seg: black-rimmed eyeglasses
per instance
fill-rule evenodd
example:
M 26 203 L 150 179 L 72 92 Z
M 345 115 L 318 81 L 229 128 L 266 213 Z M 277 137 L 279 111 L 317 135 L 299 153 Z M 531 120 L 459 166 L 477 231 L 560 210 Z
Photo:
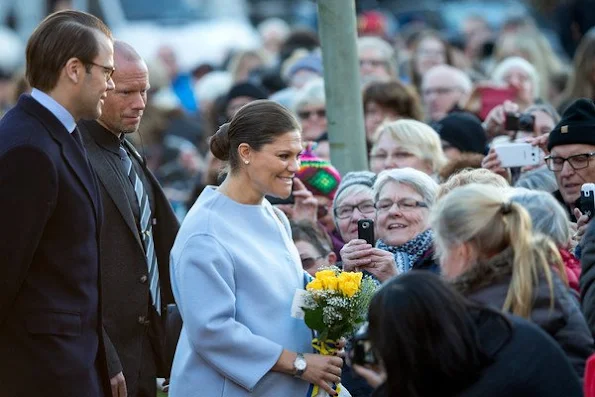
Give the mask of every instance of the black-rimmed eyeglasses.
M 589 167 L 589 162 L 591 157 L 595 156 L 595 152 L 579 154 L 567 157 L 552 156 L 550 155 L 545 157 L 545 161 L 548 168 L 552 171 L 558 172 L 562 170 L 565 162 L 568 162 L 571 167 L 575 170 L 583 169 Z
M 372 201 L 366 201 L 353 205 L 343 205 L 335 208 L 334 212 L 335 216 L 339 219 L 344 219 L 351 218 L 356 207 L 360 213 L 364 215 L 369 215 L 375 213 L 375 209 L 374 205 Z

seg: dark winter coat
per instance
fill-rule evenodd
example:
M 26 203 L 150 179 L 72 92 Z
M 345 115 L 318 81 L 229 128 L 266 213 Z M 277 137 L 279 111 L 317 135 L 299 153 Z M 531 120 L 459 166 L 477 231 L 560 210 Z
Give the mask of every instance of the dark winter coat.
M 583 378 L 586 360 L 594 352 L 593 338 L 579 307 L 578 302 L 572 297 L 567 288 L 553 272 L 554 286 L 554 298 L 553 307 L 551 307 L 550 292 L 546 279 L 542 279 L 534 292 L 534 302 L 531 316 L 531 320 L 554 338 L 565 352 L 579 377 Z M 453 283 L 456 289 L 467 297 L 478 302 L 501 309 L 505 301 L 512 275 L 513 250 L 509 248 L 487 261 L 478 263 L 469 270 L 457 278 Z

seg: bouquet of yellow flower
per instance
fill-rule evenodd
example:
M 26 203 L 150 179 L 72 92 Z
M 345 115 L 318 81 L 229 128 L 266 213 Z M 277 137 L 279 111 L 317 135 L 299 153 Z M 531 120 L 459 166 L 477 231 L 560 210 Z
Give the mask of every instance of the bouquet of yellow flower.
M 343 337 L 351 337 L 359 327 L 366 319 L 368 307 L 377 287 L 376 282 L 369 276 L 364 277 L 361 272 L 345 272 L 336 267 L 332 266 L 316 273 L 314 279 L 307 284 L 303 308 L 305 321 L 308 327 L 316 332 L 317 337 L 312 342 L 313 347 L 322 355 L 333 355 L 336 351 L 336 342 Z M 323 396 L 327 394 L 316 386 L 312 386 L 308 396 Z M 335 390 L 341 395 L 350 395 L 347 393 L 341 393 L 341 385 L 335 385 Z

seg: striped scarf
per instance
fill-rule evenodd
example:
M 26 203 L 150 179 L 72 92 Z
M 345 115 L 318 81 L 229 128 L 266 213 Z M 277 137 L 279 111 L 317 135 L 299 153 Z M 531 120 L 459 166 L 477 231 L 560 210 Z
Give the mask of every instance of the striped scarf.
M 379 239 L 375 247 L 393 253 L 395 261 L 399 274 L 409 271 L 422 256 L 426 252 L 432 247 L 433 241 L 433 232 L 430 230 L 426 230 L 404 244 L 399 246 L 390 246 Z

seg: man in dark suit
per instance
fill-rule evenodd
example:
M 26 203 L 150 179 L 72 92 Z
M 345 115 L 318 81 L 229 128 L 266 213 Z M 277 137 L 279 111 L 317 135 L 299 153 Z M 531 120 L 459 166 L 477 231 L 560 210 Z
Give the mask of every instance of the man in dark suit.
M 0 122 L 0 268 L 0 394 L 8 396 L 104 396 L 109 389 L 102 336 L 99 272 L 99 237 L 102 220 L 101 201 L 96 180 L 88 163 L 76 125 L 77 120 L 99 118 L 106 93 L 113 88 L 113 43 L 109 29 L 95 16 L 75 11 L 65 11 L 50 15 L 37 27 L 28 41 L 26 53 L 26 75 L 33 89 L 31 95 L 23 95 L 13 109 L 8 112 Z
M 169 365 L 165 357 L 164 318 L 167 303 L 174 303 L 169 276 L 169 254 L 179 227 L 178 222 L 170 205 L 157 181 L 133 146 L 125 138 L 125 134 L 137 132 L 145 106 L 149 83 L 147 66 L 134 49 L 125 43 L 116 41 L 114 45 L 115 72 L 113 78 L 117 88 L 108 94 L 101 117 L 95 121 L 80 121 L 79 126 L 91 165 L 99 178 L 99 190 L 102 197 L 105 219 L 100 238 L 104 325 L 108 337 L 107 350 L 109 371 L 113 395 L 117 397 L 128 396 L 156 396 L 156 376 L 168 377 Z

